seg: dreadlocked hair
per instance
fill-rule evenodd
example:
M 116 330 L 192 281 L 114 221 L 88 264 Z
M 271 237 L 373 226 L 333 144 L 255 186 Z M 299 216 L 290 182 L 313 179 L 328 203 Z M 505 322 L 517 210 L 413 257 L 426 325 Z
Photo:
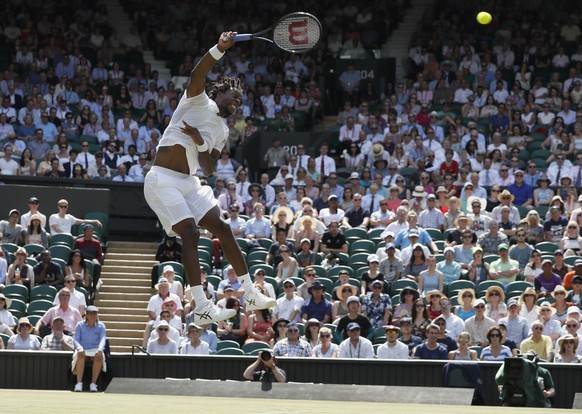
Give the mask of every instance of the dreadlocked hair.
M 239 78 L 223 76 L 215 82 L 208 93 L 209 97 L 214 100 L 219 92 L 225 92 L 231 89 L 236 89 L 242 92 L 240 85 L 240 81 Z

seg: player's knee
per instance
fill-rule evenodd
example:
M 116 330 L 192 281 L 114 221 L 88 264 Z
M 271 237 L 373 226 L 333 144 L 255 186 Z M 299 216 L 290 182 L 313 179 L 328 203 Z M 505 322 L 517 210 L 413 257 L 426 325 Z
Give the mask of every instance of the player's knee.
M 179 225 L 174 226 L 174 231 L 179 234 L 182 240 L 182 243 L 197 243 L 200 237 L 200 233 L 198 229 L 193 220 L 188 222 L 177 224 Z

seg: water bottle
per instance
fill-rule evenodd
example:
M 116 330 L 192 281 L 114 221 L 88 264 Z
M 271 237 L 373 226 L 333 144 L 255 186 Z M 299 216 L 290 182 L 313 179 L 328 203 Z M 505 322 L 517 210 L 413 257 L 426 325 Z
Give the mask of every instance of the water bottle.
M 16 280 L 20 280 L 20 277 L 21 271 L 20 267 L 17 267 L 14 272 Z

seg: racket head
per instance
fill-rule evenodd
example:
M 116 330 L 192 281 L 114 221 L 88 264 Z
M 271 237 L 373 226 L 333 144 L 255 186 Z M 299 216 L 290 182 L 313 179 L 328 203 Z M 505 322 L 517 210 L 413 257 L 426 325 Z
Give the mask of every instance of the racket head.
M 322 30 L 321 24 L 317 18 L 310 13 L 302 12 L 296 12 L 283 16 L 273 27 L 273 41 L 277 46 L 286 51 L 293 53 L 300 53 L 312 49 L 318 42 L 321 36 Z

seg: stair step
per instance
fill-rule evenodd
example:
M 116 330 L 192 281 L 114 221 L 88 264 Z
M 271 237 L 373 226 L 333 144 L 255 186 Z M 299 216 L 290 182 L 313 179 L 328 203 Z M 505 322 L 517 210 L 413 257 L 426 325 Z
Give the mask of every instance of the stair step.
M 122 300 L 130 302 L 137 301 L 148 301 L 152 294 L 139 292 L 140 293 L 130 293 L 126 291 L 121 293 L 109 292 L 100 292 L 98 298 L 100 300 Z
M 130 301 L 114 299 L 102 299 L 98 297 L 95 301 L 96 306 L 106 308 L 120 308 L 133 309 L 133 312 L 135 312 L 135 309 L 140 309 L 145 315 L 147 307 L 148 300 L 140 300 Z
M 104 283 L 99 292 L 100 295 L 111 293 L 118 293 L 145 294 L 149 296 L 153 294 L 150 285 L 145 286 L 125 285 L 127 286 L 117 285 L 110 285 Z
M 104 321 L 100 315 L 100 320 L 106 325 L 108 337 L 112 332 L 119 330 L 139 331 L 143 334 L 144 329 L 145 331 L 146 322 L 137 322 L 115 321 Z
M 124 272 L 110 271 L 104 270 L 101 275 L 101 278 L 105 280 L 110 279 L 145 279 L 150 280 L 150 272 L 145 273 Z
M 120 252 L 121 253 L 113 252 L 107 252 L 107 261 L 111 260 L 140 261 L 155 261 L 155 253 L 132 253 L 132 254 Z
M 107 286 L 119 286 L 123 287 L 128 286 L 151 287 L 149 278 L 133 278 L 135 279 L 127 278 L 119 278 L 111 277 L 103 278 L 100 279 L 104 280 L 104 284 L 103 289 Z
M 102 268 L 103 273 L 107 272 L 124 273 L 140 273 L 151 274 L 151 266 L 138 266 L 140 265 L 133 266 L 129 266 L 125 265 L 113 266 L 106 263 Z
M 110 344 L 111 347 L 123 346 L 128 348 L 127 352 L 131 352 L 131 345 L 137 345 L 142 346 L 143 340 L 142 338 L 122 337 L 109 337 L 109 331 L 108 333 L 108 337 Z
M 144 329 L 143 327 L 138 330 L 128 329 L 121 327 L 117 329 L 111 329 L 107 326 L 107 333 L 108 337 L 110 336 L 117 337 L 124 336 L 122 337 L 129 338 L 142 339 L 143 337 L 143 333 Z
M 115 266 L 116 268 L 123 267 L 127 267 L 129 264 L 131 268 L 138 268 L 151 269 L 154 265 L 158 263 L 158 262 L 149 258 L 144 260 L 142 259 L 137 259 L 132 261 L 125 259 L 111 259 L 108 256 L 103 268 Z
M 100 308 L 99 319 L 105 321 L 114 321 L 136 323 L 140 323 L 145 324 L 149 319 L 145 311 L 141 313 L 136 313 L 136 310 L 132 308 L 130 314 L 123 314 L 118 311 L 114 310 L 116 308 Z
M 129 242 L 113 241 L 109 242 L 108 249 L 123 249 L 123 251 L 134 249 L 142 249 L 144 250 L 151 249 L 154 253 L 157 249 L 159 243 L 141 243 Z

